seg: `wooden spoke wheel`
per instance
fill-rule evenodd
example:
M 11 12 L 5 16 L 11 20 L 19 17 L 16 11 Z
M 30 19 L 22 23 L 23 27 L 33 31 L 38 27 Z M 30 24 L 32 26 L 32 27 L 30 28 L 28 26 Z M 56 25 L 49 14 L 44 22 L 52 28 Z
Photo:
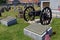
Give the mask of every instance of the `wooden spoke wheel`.
M 24 11 L 24 20 L 27 21 L 31 20 L 31 21 L 35 19 L 35 13 L 33 13 L 31 12 L 36 10 L 31 6 L 27 7 Z
M 40 21 L 42 25 L 46 25 L 50 24 L 50 22 L 52 18 L 52 12 L 50 8 L 49 7 L 45 7 L 42 11 L 40 17 Z

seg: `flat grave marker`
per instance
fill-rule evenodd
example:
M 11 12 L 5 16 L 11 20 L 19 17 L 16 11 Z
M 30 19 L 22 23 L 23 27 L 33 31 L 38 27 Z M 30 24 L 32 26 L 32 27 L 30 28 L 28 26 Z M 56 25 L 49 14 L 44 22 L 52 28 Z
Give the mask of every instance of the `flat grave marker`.
M 8 26 L 12 25 L 17 23 L 17 22 L 16 18 L 9 16 L 1 20 L 1 24 Z
M 35 23 L 36 24 L 32 24 L 25 28 L 24 29 L 24 34 L 34 39 L 35 40 L 44 40 L 45 38 L 45 36 L 48 30 L 48 34 L 51 35 L 52 33 L 52 27 L 51 27 L 48 25 L 43 25 Z

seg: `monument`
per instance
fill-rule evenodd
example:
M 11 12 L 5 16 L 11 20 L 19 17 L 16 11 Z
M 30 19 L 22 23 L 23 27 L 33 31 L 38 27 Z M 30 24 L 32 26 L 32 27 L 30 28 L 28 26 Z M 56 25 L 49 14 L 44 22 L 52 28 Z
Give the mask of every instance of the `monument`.
M 25 28 L 24 29 L 24 34 L 34 39 L 35 40 L 44 40 L 45 38 L 46 33 L 48 32 L 49 35 L 52 35 L 52 27 L 51 27 L 48 25 L 43 25 L 35 23 L 36 24 L 32 24 Z
M 1 24 L 8 26 L 12 25 L 17 23 L 17 22 L 16 18 L 9 16 L 1 20 Z

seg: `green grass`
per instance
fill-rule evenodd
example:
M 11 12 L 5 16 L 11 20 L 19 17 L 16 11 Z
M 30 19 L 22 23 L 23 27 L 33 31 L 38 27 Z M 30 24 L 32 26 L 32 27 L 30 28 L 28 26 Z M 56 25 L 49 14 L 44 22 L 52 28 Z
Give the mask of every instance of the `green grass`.
M 33 40 L 33 39 L 25 35 L 24 34 L 23 29 L 29 25 L 28 23 L 24 21 L 25 20 L 21 18 L 17 18 L 17 24 L 16 25 L 8 26 L 10 27 L 0 24 L 0 40 Z M 51 40 L 60 40 L 60 19 L 54 18 L 51 24 L 51 25 L 53 29 L 53 31 L 57 32 L 56 33 L 56 34 L 51 37 Z M 1 18 L 3 18 L 7 16 L 11 16 L 16 17 L 17 14 L 18 16 L 18 11 L 15 11 L 14 13 L 13 9 L 8 12 L 5 11 L 2 15 L 4 17 L 0 17 Z M 37 16 L 36 18 L 38 18 Z
M 53 29 L 54 32 L 55 30 L 56 34 L 51 37 L 51 40 L 60 40 L 60 19 L 56 18 L 55 19 L 54 18 L 51 24 L 51 25 Z
M 24 35 L 23 30 L 23 29 L 30 24 L 27 23 L 23 21 L 25 20 L 21 19 L 17 19 L 17 24 L 16 25 L 8 26 L 10 27 L 6 26 L 5 26 L 1 24 L 0 25 L 0 40 L 30 40 L 32 39 Z
M 28 23 L 24 21 L 25 20 L 21 18 L 17 18 L 17 24 L 16 25 L 8 26 L 7 26 L 0 24 L 0 40 L 32 40 L 30 37 L 26 36 L 25 36 L 23 31 L 25 30 L 23 30 L 26 26 L 30 25 Z M 16 17 L 17 14 L 18 16 L 18 11 L 14 12 L 15 11 L 11 10 L 8 12 L 4 11 L 6 12 L 2 13 L 2 17 L 0 17 L 1 18 L 3 18 L 7 16 L 11 16 Z

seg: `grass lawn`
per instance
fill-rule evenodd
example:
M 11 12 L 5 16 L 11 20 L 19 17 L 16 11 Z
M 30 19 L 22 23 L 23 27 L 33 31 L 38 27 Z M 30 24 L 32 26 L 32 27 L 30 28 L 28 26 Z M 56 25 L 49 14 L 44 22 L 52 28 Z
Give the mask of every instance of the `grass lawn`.
M 25 19 L 17 18 L 17 23 L 19 24 L 13 25 L 8 27 L 1 24 L 0 25 L 0 40 L 34 40 L 29 37 L 24 35 L 23 30 L 23 29 L 29 25 L 28 23 L 23 20 Z M 56 33 L 56 34 L 51 37 L 51 40 L 60 40 L 60 19 L 54 18 L 51 24 L 51 25 L 53 29 L 53 31 L 57 32 Z M 4 17 L 9 16 L 13 16 L 14 17 L 19 13 L 17 11 L 13 12 L 15 11 L 11 10 L 8 12 L 5 11 L 2 15 Z
M 17 19 L 18 23 L 19 24 L 13 25 L 8 27 L 1 24 L 0 25 L 0 40 L 30 40 L 32 39 L 24 35 L 23 30 L 25 27 L 29 25 L 28 23 L 27 25 L 26 21 L 25 23 L 23 19 Z
M 53 29 L 54 32 L 55 30 L 56 34 L 51 37 L 51 40 L 60 40 L 60 19 L 56 18 L 55 19 L 54 18 L 51 24 L 51 25 Z
M 33 40 L 29 37 L 24 35 L 23 30 L 25 27 L 29 25 L 28 23 L 23 20 L 25 19 L 20 18 L 22 19 L 18 18 L 17 19 L 17 23 L 18 24 L 14 25 L 8 27 L 4 25 L 0 24 L 0 40 Z M 10 12 L 6 12 L 6 11 L 3 13 L 2 14 L 3 17 L 0 17 L 1 18 L 3 18 L 7 16 L 13 16 L 14 17 L 19 14 L 18 13 L 16 10 L 15 12 L 12 10 L 8 11 Z

